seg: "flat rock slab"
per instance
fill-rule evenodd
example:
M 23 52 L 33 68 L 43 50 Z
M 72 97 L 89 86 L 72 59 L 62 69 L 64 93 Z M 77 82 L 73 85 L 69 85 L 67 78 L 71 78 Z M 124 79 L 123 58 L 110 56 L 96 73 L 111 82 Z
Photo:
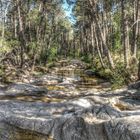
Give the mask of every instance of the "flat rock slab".
M 73 91 L 75 91 L 75 87 L 73 83 L 75 79 L 71 78 L 66 78 L 62 79 L 54 76 L 47 75 L 36 79 L 30 83 L 27 84 L 23 83 L 12 84 L 6 87 L 1 86 L 0 91 L 0 140 L 140 140 L 140 110 L 138 100 L 139 102 L 139 92 L 135 87 L 135 91 L 133 88 L 129 89 L 125 88 L 121 90 L 106 92 L 99 92 L 94 93 L 95 91 L 88 92 L 86 91 L 72 95 Z M 66 93 L 64 90 L 47 90 L 44 85 L 55 85 L 67 88 L 70 91 Z M 49 99 L 54 101 L 46 102 L 40 99 Z M 7 97 L 16 97 L 20 96 L 20 97 L 15 100 Z M 27 99 L 21 100 L 21 95 L 27 97 Z M 28 100 L 28 98 L 36 98 L 33 100 Z M 77 64 L 77 62 L 73 62 Z
M 35 93 L 42 93 L 47 92 L 47 89 L 42 88 L 34 85 L 22 83 L 17 83 L 19 84 L 15 83 L 17 84 L 11 84 L 4 89 L 6 90 L 2 90 L 6 93 L 4 94 L 8 94 L 12 95 L 10 94 L 14 95 L 22 93 L 26 94 Z
M 56 140 L 93 140 L 93 138 L 97 140 L 116 140 L 120 140 L 120 137 L 111 139 L 111 136 L 116 136 L 120 132 L 125 132 L 128 138 L 132 138 L 136 140 L 140 139 L 139 134 L 139 124 L 140 116 L 133 115 L 133 117 L 127 117 L 127 113 L 124 113 L 120 111 L 114 110 L 111 106 L 107 105 L 98 105 L 91 103 L 89 107 L 84 107 L 80 105 L 79 100 L 71 101 L 63 103 L 47 103 L 31 102 L 11 101 L 5 100 L 0 102 L 0 124 L 2 123 L 1 127 L 3 128 L 0 134 L 0 137 L 6 140 L 20 140 L 20 136 L 16 137 L 16 139 L 11 139 L 10 135 L 13 130 L 15 130 L 15 135 L 16 133 L 21 134 L 17 132 L 17 128 L 25 131 L 30 137 L 30 132 L 33 132 L 34 140 L 38 135 L 38 140 L 46 140 L 50 137 Z M 84 103 L 89 101 L 85 99 Z M 5 134 L 5 138 L 3 138 L 3 134 Z M 120 127 L 117 127 L 119 123 Z M 127 130 L 129 125 L 129 131 Z M 93 118 L 96 118 L 95 121 Z M 90 119 L 93 119 L 91 122 Z M 126 139 L 121 139 L 122 140 Z

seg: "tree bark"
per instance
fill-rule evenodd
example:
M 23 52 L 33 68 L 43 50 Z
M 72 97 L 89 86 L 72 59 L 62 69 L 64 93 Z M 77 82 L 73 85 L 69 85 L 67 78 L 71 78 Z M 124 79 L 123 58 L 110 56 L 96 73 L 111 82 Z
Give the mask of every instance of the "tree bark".
M 130 54 L 129 41 L 129 33 L 128 22 L 125 8 L 124 4 L 124 0 L 121 0 L 121 4 L 122 16 L 122 39 L 124 51 L 124 59 L 125 67 L 127 68 L 131 67 L 129 65 Z
M 104 40 L 104 35 L 100 25 L 97 18 L 95 11 L 96 7 L 95 8 L 96 4 L 96 1 L 94 0 L 89 0 L 89 2 L 92 7 L 92 16 L 95 23 L 99 32 L 100 37 L 104 48 L 105 50 L 106 55 L 108 59 L 109 65 L 110 63 L 110 68 L 113 69 L 115 68 L 115 66 L 110 52 L 108 47 L 107 46 L 105 38 Z
M 26 46 L 27 43 L 24 29 L 23 18 L 21 12 L 21 0 L 16 0 L 17 11 L 18 15 L 19 29 L 19 33 L 20 47 L 20 57 L 21 61 L 20 66 L 22 69 L 24 62 L 24 54 Z
M 134 42 L 132 50 L 133 50 L 133 55 L 136 59 L 137 57 L 137 47 L 138 43 L 137 45 L 138 41 L 138 30 L 139 26 L 138 19 L 139 21 L 139 16 L 140 10 L 139 12 L 140 5 L 140 1 L 139 0 L 135 0 L 134 3 L 134 24 L 136 21 L 136 24 L 134 26 Z
M 139 58 L 138 71 L 138 80 L 140 80 L 140 58 Z

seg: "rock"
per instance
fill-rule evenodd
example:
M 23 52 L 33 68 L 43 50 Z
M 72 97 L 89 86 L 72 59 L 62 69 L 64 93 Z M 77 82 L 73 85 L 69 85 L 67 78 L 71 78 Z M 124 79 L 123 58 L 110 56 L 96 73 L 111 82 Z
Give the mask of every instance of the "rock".
M 70 61 L 70 64 L 76 67 L 81 69 L 85 69 L 87 66 L 88 65 L 80 60 L 79 60 L 74 59 Z
M 67 78 L 68 77 L 64 78 L 63 79 L 63 84 L 71 84 L 69 83 L 73 84 L 71 83 L 76 82 L 79 81 L 75 78 L 71 77 Z
M 128 87 L 128 89 L 139 89 L 140 87 L 140 81 L 138 81 L 138 82 L 130 84 Z
M 119 119 L 112 120 L 108 122 L 104 123 L 105 131 L 106 134 L 108 138 L 108 140 L 140 140 L 140 115 L 138 116 L 134 116 L 126 117 Z
M 96 87 L 87 89 L 88 88 L 82 89 L 77 88 L 78 82 L 82 82 L 77 75 L 74 77 L 75 75 L 66 75 L 60 78 L 54 74 L 52 75 L 46 75 L 39 77 L 32 78 L 29 84 L 21 83 L 13 84 L 6 86 L 0 86 L 0 140 L 140 140 L 140 113 L 139 92 L 137 88 L 133 89 L 124 88 L 120 90 L 112 91 L 105 91 L 93 90 Z M 66 69 L 69 68 L 73 69 L 85 66 L 78 60 L 72 60 L 70 65 L 71 66 L 67 65 L 67 61 L 62 62 Z M 94 71 L 84 71 L 90 75 L 94 75 Z M 104 84 L 99 84 L 99 86 L 109 86 L 110 83 L 102 83 Z M 92 82 L 88 79 L 90 86 L 95 81 L 91 78 Z M 27 98 L 21 100 L 22 96 Z M 14 98 L 7 98 L 9 97 L 16 97 Z M 47 86 L 48 90 L 45 87 Z M 85 83 L 82 84 L 86 85 Z
M 132 112 L 125 112 L 119 111 L 114 108 L 110 106 L 105 97 L 100 97 L 93 95 L 86 95 L 88 97 L 80 96 L 75 99 L 70 99 L 70 100 L 57 103 L 52 103 L 16 101 L 10 101 L 6 100 L 0 101 L 0 128 L 2 128 L 0 135 L 0 138 L 6 140 L 22 140 L 21 137 L 25 137 L 25 134 L 27 139 L 44 140 L 50 139 L 55 140 L 93 140 L 93 139 L 100 140 L 125 140 L 125 136 L 128 140 L 132 138 L 136 140 L 140 139 L 139 124 L 140 119 L 139 114 L 134 111 Z M 16 135 L 14 139 L 10 136 Z M 19 133 L 19 130 L 21 130 L 24 133 Z M 33 134 L 31 138 L 31 133 Z
M 1 129 L 0 138 L 2 140 L 48 140 L 48 137 L 41 134 L 33 131 L 20 129 L 19 127 L 16 127 L 9 124 L 3 121 L 0 121 L 0 131 Z
M 105 83 L 101 83 L 102 88 L 107 88 L 111 87 L 111 83 L 109 82 L 103 82 Z
M 32 132 L 46 136 L 47 136 L 51 135 L 54 139 L 59 140 L 63 140 L 61 139 L 68 140 L 88 140 L 88 129 L 86 130 L 87 126 L 86 122 L 85 122 L 83 117 L 82 119 L 82 114 L 76 115 L 78 116 L 74 115 L 75 111 L 81 110 L 83 108 L 78 106 L 70 104 L 54 104 L 36 103 L 9 101 L 1 101 L 0 104 L 0 121 L 5 123 L 3 124 L 8 124 L 10 125 L 6 127 L 9 133 L 17 128 L 19 128 L 25 130 L 34 131 Z M 4 133 L 4 129 L 0 135 L 0 136 Z M 10 140 L 10 138 L 7 138 L 7 140 Z M 67 114 L 66 112 L 67 109 Z
M 30 84 L 20 83 L 18 84 L 10 84 L 7 88 L 6 86 L 5 92 L 7 96 L 7 94 L 14 95 L 24 93 L 24 94 L 37 93 L 43 93 L 47 92 L 47 89 L 41 88 Z
M 25 137 L 31 137 L 31 131 L 32 133 L 32 139 L 43 140 L 47 140 L 49 136 L 53 139 L 58 140 L 92 140 L 96 138 L 96 140 L 126 140 L 125 137 L 129 140 L 131 138 L 137 140 L 140 138 L 139 123 L 140 117 L 138 116 L 129 117 L 125 117 L 123 113 L 117 111 L 107 105 L 100 106 L 98 105 L 91 106 L 88 108 L 84 108 L 77 105 L 71 104 L 69 102 L 65 103 L 54 104 L 38 103 L 21 102 L 13 101 L 0 101 L 0 126 L 1 130 L 0 137 L 5 140 L 16 140 L 11 138 L 11 134 L 12 136 L 16 135 L 14 138 L 18 140 L 23 140 L 19 138 L 27 136 Z M 91 114 L 91 118 L 97 118 L 90 122 L 88 114 Z M 19 130 L 22 130 L 23 133 L 19 133 Z
M 59 83 L 62 82 L 62 78 L 58 78 L 57 76 L 47 75 L 43 75 L 42 77 L 38 78 L 32 80 L 31 84 L 33 84 L 37 86 L 50 85 L 54 85 Z
M 84 73 L 89 76 L 95 76 L 95 72 L 92 70 L 86 70 Z

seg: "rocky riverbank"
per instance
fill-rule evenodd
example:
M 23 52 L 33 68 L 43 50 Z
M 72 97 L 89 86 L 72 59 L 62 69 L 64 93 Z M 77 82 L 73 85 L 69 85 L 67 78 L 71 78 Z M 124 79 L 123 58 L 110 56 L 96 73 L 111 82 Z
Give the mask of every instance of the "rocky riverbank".
M 26 82 L 13 83 L 9 85 L 1 85 L 0 90 L 0 140 L 140 140 L 140 94 L 140 82 L 135 83 L 127 87 L 125 87 L 119 90 L 111 91 L 108 82 L 98 78 L 94 77 L 87 77 L 81 73 L 77 72 L 77 68 L 82 69 L 83 65 L 79 67 L 79 63 L 74 61 L 71 65 L 67 65 L 63 64 L 63 66 L 58 68 L 53 68 L 50 73 L 45 75 L 33 77 Z

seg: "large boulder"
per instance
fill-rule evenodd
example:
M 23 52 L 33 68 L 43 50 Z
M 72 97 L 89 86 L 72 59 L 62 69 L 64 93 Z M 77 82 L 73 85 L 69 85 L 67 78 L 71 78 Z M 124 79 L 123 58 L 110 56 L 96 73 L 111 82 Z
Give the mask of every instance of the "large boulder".
M 108 140 L 140 140 L 140 115 L 136 116 L 125 117 L 120 119 L 118 119 L 112 120 L 108 122 L 104 123 L 105 131 L 108 138 Z
M 27 140 L 31 140 L 31 132 L 33 133 L 32 139 L 45 140 L 49 139 L 56 140 L 94 140 L 92 139 L 99 140 L 106 140 L 110 137 L 108 135 L 112 129 L 108 126 L 111 124 L 110 120 L 116 120 L 117 118 L 121 118 L 125 117 L 128 113 L 123 113 L 114 109 L 114 108 L 108 105 L 102 105 L 87 98 L 80 97 L 80 99 L 76 99 L 68 101 L 61 103 L 43 103 L 39 102 L 11 101 L 5 100 L 0 102 L 0 122 L 2 130 L 1 129 L 0 137 L 5 140 L 21 140 L 20 138 L 24 136 L 28 137 Z M 15 135 L 17 132 L 19 136 L 14 139 L 11 138 L 11 134 Z M 24 130 L 23 133 L 20 133 L 16 130 Z M 104 131 L 104 125 L 106 129 L 107 134 Z M 5 138 L 3 137 L 5 133 Z M 127 128 L 124 130 L 127 131 Z M 15 131 L 13 134 L 13 130 Z M 85 105 L 88 104 L 88 106 Z

